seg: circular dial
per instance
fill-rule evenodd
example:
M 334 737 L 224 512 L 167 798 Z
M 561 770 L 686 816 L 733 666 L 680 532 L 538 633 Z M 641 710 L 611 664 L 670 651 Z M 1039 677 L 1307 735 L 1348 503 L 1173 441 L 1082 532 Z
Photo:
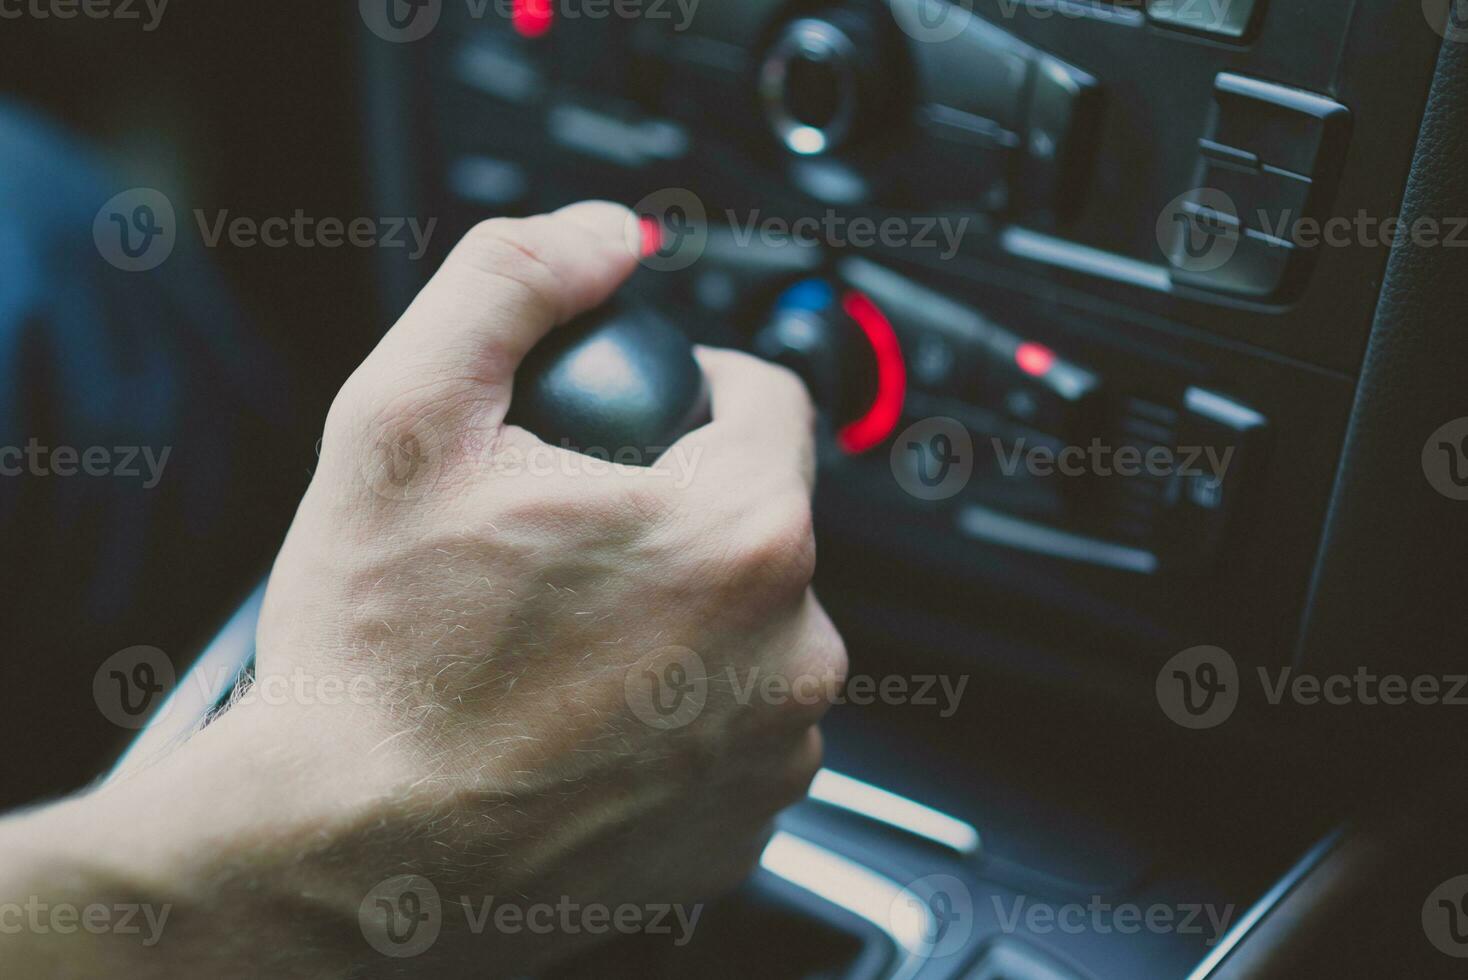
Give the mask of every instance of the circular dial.
M 825 280 L 811 279 L 793 285 L 778 299 L 770 320 L 755 338 L 755 353 L 789 367 L 804 379 L 819 407 L 830 416 L 837 428 L 836 441 L 843 452 L 861 454 L 883 443 L 897 427 L 906 399 L 907 376 L 903 354 L 892 324 L 871 299 L 857 290 L 840 290 Z
M 833 7 L 792 21 L 779 32 L 764 59 L 759 75 L 759 96 L 767 120 L 774 134 L 788 151 L 801 156 L 829 155 L 849 146 L 882 115 L 901 76 L 891 41 L 869 9 L 853 4 Z

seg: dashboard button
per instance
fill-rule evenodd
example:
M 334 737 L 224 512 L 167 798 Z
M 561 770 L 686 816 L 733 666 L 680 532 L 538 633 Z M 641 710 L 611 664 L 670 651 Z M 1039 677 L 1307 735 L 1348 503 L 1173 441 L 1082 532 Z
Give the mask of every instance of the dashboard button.
M 1177 489 L 1166 522 L 1161 550 L 1169 567 L 1202 571 L 1211 565 L 1225 543 L 1229 522 L 1238 509 L 1238 498 L 1260 451 L 1268 426 L 1266 418 L 1255 410 L 1209 390 L 1195 387 L 1187 389 L 1178 436 L 1178 458 Z
M 1011 35 L 972 14 L 966 14 L 962 30 L 952 37 L 926 39 L 911 46 L 917 67 L 919 97 L 922 102 L 937 103 L 992 120 L 1005 129 L 1017 131 L 1021 124 L 1033 50 Z M 942 12 L 948 0 L 890 0 L 905 9 L 897 14 L 900 19 L 911 19 L 912 24 L 953 22 L 953 11 Z
M 1027 171 L 1032 209 L 1060 224 L 1074 217 L 1084 200 L 1100 118 L 1100 86 L 1095 78 L 1082 70 L 1048 55 L 1041 55 L 1036 65 L 1027 116 Z
M 944 203 L 970 211 L 997 212 L 1006 209 L 1009 199 L 1008 173 L 1012 156 L 1018 144 L 1018 137 L 984 119 L 957 111 L 945 106 L 931 105 L 918 112 L 919 147 L 914 166 L 909 169 L 907 193 L 914 204 Z
M 1254 28 L 1264 5 L 1253 0 L 1228 0 L 1222 4 L 1211 0 L 1147 0 L 1146 8 L 1149 19 L 1153 22 L 1171 27 L 1234 39 L 1242 39 Z
M 1285 288 L 1294 263 L 1302 251 L 1287 242 L 1248 228 L 1241 229 L 1220 221 L 1208 233 L 1221 239 L 1221 244 L 1208 247 L 1221 249 L 1210 254 L 1222 259 L 1205 257 L 1201 264 L 1182 250 L 1184 237 L 1191 232 L 1179 226 L 1178 247 L 1172 257 L 1174 267 L 1171 278 L 1176 282 L 1250 298 L 1263 299 L 1275 296 Z M 1204 220 L 1215 219 L 1216 215 L 1209 214 Z
M 1242 225 L 1277 237 L 1290 238 L 1289 229 L 1308 213 L 1312 183 L 1309 179 L 1266 167 L 1250 169 L 1210 158 L 1205 152 L 1199 185 L 1227 194 Z
M 1208 137 L 1216 143 L 1252 154 L 1263 164 L 1305 176 L 1333 168 L 1344 151 L 1349 134 L 1350 110 L 1326 97 L 1232 73 L 1220 73 L 1215 81 L 1216 114 Z

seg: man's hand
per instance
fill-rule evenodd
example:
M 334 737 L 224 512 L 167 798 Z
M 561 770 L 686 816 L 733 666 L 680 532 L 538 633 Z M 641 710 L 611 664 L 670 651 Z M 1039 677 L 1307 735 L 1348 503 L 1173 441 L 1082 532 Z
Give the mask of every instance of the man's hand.
M 138 975 L 424 975 L 513 975 L 596 938 L 585 931 L 498 928 L 494 908 L 695 904 L 736 884 L 758 859 L 773 815 L 803 794 L 820 761 L 819 722 L 846 671 L 843 643 L 808 588 L 815 564 L 809 502 L 814 470 L 811 405 L 795 376 L 735 352 L 699 351 L 711 387 L 714 419 L 649 469 L 614 466 L 568 453 L 504 423 L 519 362 L 547 332 L 608 299 L 636 265 L 625 209 L 595 202 L 525 221 L 491 221 L 473 231 L 340 393 L 328 418 L 320 465 L 274 570 L 259 632 L 258 691 L 314 691 L 313 697 L 248 698 L 161 765 L 64 805 L 0 827 L 0 860 L 43 835 L 28 878 L 0 875 L 0 889 L 12 893 L 65 866 L 73 870 L 61 897 L 84 900 L 88 883 L 174 905 L 170 926 L 156 945 L 125 957 Z M 58 957 L 69 947 L 60 937 L 35 937 L 32 955 Z M 437 901 L 432 938 L 402 936 Z

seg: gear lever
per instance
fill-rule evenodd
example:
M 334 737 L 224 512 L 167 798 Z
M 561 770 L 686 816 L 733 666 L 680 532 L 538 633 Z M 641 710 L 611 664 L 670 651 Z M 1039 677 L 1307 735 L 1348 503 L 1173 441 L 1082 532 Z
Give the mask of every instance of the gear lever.
M 509 422 L 523 427 L 552 445 L 635 465 L 650 465 L 680 437 L 710 421 L 707 385 L 684 334 L 651 309 L 615 303 L 582 317 L 554 333 L 531 353 L 518 373 Z

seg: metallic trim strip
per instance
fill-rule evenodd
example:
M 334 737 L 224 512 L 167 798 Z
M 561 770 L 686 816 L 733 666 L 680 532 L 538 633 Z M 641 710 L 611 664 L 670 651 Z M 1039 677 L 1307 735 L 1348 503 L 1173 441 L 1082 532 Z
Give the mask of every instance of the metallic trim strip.
M 912 980 L 927 962 L 928 938 L 935 932 L 932 914 L 926 904 L 896 882 L 826 848 L 784 831 L 779 831 L 772 838 L 759 861 L 763 869 L 869 922 L 891 938 L 899 950 L 900 962 L 886 980 Z
M 925 805 L 863 781 L 823 768 L 813 780 L 809 793 L 810 798 L 824 804 L 841 809 L 946 847 L 965 857 L 971 857 L 980 851 L 981 841 L 979 832 L 970 824 Z
M 1251 930 L 1283 900 L 1287 894 L 1318 866 L 1343 838 L 1343 832 L 1337 829 L 1320 841 L 1292 868 L 1230 929 L 1209 954 L 1188 977 L 1187 980 L 1206 980 L 1243 941 Z

